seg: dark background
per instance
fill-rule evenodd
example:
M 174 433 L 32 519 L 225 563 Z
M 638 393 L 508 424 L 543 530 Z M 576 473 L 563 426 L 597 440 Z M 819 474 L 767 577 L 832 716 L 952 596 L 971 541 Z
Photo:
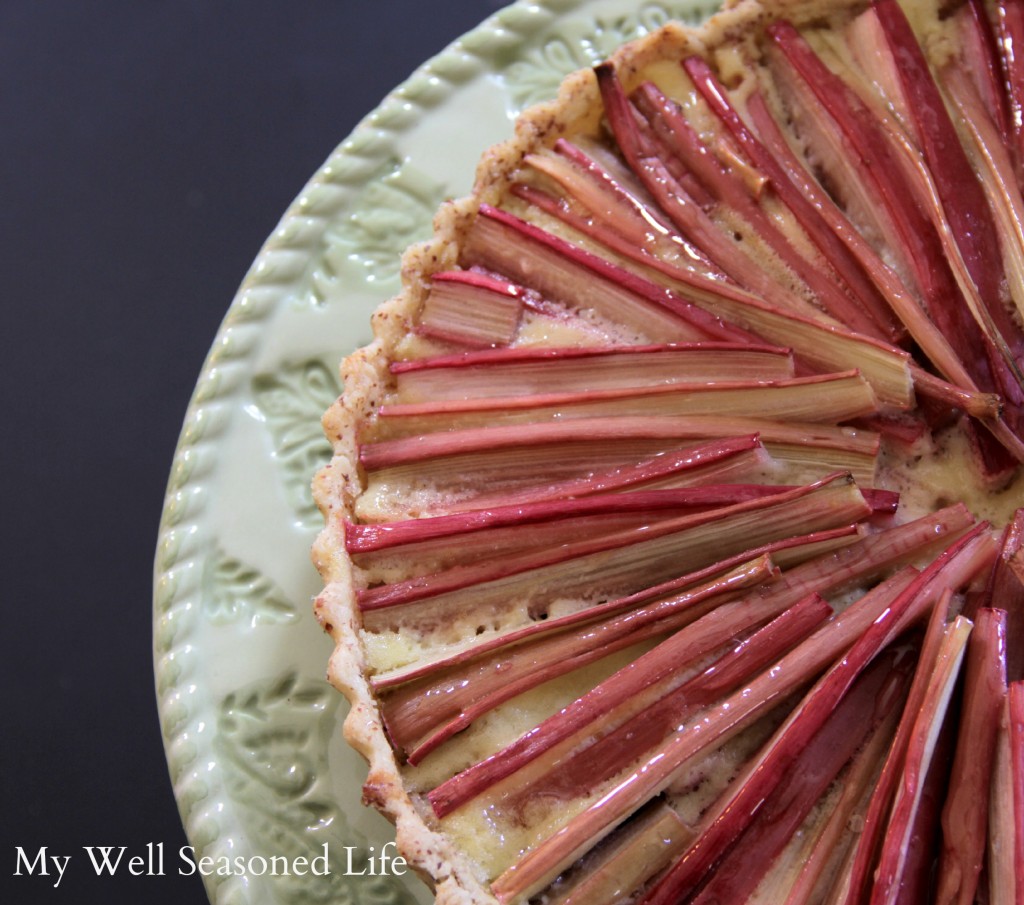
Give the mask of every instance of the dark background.
M 498 0 L 246 0 L 179 0 L 88 3 L 52 0 L 0 0 L 0 236 L 2 511 L 0 785 L 0 898 L 5 902 L 204 902 L 204 889 L 197 877 L 90 879 L 92 871 L 69 872 L 57 891 L 43 878 L 14 878 L 15 846 L 83 857 L 82 845 L 163 843 L 170 854 L 186 842 L 172 794 L 157 719 L 151 657 L 151 577 L 157 530 L 172 455 L 195 379 L 237 285 L 279 217 L 337 143 L 413 69 L 504 4 Z

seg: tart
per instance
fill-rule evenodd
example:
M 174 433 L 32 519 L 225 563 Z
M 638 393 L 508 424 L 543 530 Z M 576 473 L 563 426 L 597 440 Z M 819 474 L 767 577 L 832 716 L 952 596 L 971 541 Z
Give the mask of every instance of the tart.
M 313 484 L 326 523 L 313 552 L 324 582 L 315 613 L 335 644 L 328 677 L 352 702 L 344 733 L 370 764 L 363 797 L 395 822 L 399 849 L 444 902 L 1022 902 L 1024 891 L 1024 487 L 1019 474 L 1024 455 L 1024 1 L 742 0 L 697 29 L 671 23 L 566 80 L 555 102 L 526 111 L 510 140 L 483 156 L 472 196 L 441 207 L 431 240 L 405 253 L 402 292 L 373 315 L 374 342 L 343 360 L 344 394 L 323 418 L 335 455 Z

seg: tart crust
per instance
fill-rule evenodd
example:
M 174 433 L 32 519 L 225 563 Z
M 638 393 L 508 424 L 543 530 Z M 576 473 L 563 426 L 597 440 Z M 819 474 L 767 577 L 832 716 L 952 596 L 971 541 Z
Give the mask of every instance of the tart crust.
M 352 517 L 365 483 L 358 462 L 357 435 L 360 425 L 370 420 L 390 387 L 388 363 L 401 357 L 402 346 L 413 332 L 415 315 L 424 301 L 431 274 L 456 268 L 467 229 L 482 204 L 498 206 L 507 195 L 512 179 L 527 154 L 552 145 L 559 137 L 594 131 L 600 122 L 602 107 L 594 73 L 585 69 L 566 78 L 555 101 L 533 107 L 518 117 L 513 138 L 486 151 L 479 165 L 472 195 L 443 205 L 435 217 L 433 239 L 409 249 L 402 258 L 402 292 L 376 310 L 372 320 L 374 341 L 346 358 L 340 365 L 345 394 L 323 415 L 323 428 L 333 447 L 333 459 L 314 479 L 314 496 L 327 524 L 314 545 L 313 560 L 323 579 L 324 589 L 315 602 L 315 615 L 335 644 L 328 671 L 329 681 L 348 698 L 352 707 L 343 727 L 347 742 L 364 756 L 369 764 L 363 798 L 395 823 L 399 851 L 435 891 L 438 903 L 494 903 L 485 873 L 420 811 L 405 785 L 369 683 L 366 652 L 359 638 L 360 618 L 355 602 L 353 566 L 344 548 L 343 520 Z M 706 56 L 722 47 L 741 48 L 764 21 L 784 15 L 798 25 L 843 14 L 865 5 L 859 0 L 742 0 L 728 5 L 699 28 L 674 23 L 620 48 L 610 59 L 628 92 L 641 71 L 660 61 L 675 61 L 695 52 Z

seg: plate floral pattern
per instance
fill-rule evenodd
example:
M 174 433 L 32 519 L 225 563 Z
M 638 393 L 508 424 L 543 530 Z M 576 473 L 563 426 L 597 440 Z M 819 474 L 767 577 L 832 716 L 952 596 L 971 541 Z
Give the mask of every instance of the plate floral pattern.
M 340 391 L 335 365 L 344 354 L 369 340 L 369 314 L 399 287 L 398 257 L 409 243 L 429 236 L 432 213 L 443 199 L 467 193 L 478 156 L 487 146 L 510 135 L 515 115 L 527 105 L 553 96 L 565 74 L 598 61 L 623 42 L 676 18 L 697 22 L 718 6 L 717 0 L 536 0 L 521 0 L 498 13 L 429 62 L 397 89 L 334 151 L 289 209 L 249 270 L 214 341 L 187 413 L 169 479 L 155 560 L 153 645 L 158 704 L 169 769 L 187 835 L 198 857 L 318 856 L 327 844 L 333 860 L 329 877 L 209 875 L 206 890 L 216 905 L 320 902 L 383 905 L 429 901 L 428 890 L 412 877 L 359 875 L 373 851 L 379 852 L 393 834 L 380 816 L 359 804 L 365 766 L 339 736 L 347 704 L 323 679 L 331 645 L 311 613 L 320 583 L 307 554 L 320 525 L 309 491 L 310 478 L 331 452 L 319 429 L 319 416 Z M 472 121 L 471 135 L 454 148 L 443 137 Z

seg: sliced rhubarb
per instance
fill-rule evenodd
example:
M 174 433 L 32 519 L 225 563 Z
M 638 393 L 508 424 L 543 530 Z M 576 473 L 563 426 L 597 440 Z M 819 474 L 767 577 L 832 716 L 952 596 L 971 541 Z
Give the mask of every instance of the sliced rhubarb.
M 752 818 L 730 850 L 715 867 L 713 876 L 692 900 L 695 905 L 746 901 L 827 789 L 870 736 L 902 702 L 909 679 L 909 669 L 900 662 L 908 659 L 905 652 L 885 651 L 864 670 L 827 716 L 820 728 L 800 737 L 807 730 L 797 721 L 790 722 L 788 730 L 796 739 L 788 768 L 780 768 L 776 783 L 763 801 L 755 802 Z M 763 776 L 774 767 L 766 756 L 757 765 L 758 776 Z M 784 743 L 781 737 L 775 744 L 777 752 Z M 798 711 L 812 703 L 801 702 Z
M 374 690 L 381 691 L 461 666 L 484 655 L 569 628 L 580 630 L 609 616 L 636 610 L 651 603 L 672 610 L 686 604 L 678 599 L 680 594 L 688 594 L 697 586 L 710 581 L 720 583 L 719 590 L 725 594 L 728 584 L 745 582 L 753 574 L 771 578 L 771 588 L 764 596 L 778 599 L 777 608 L 781 610 L 797 601 L 801 595 L 793 593 L 788 581 L 777 579 L 777 568 L 785 568 L 787 572 L 799 570 L 802 564 L 820 560 L 834 553 L 845 551 L 851 543 L 862 543 L 863 537 L 856 524 L 785 538 L 717 561 L 708 566 L 630 594 L 560 616 L 530 623 L 507 631 L 476 636 L 470 643 L 434 659 L 375 675 L 370 679 Z
M 360 463 L 369 471 L 414 464 L 419 470 L 431 459 L 478 456 L 481 466 L 493 458 L 497 470 L 505 471 L 512 463 L 500 460 L 503 451 L 541 447 L 558 443 L 604 443 L 612 453 L 616 443 L 634 441 L 706 441 L 713 438 L 735 438 L 759 436 L 763 443 L 786 447 L 803 446 L 809 449 L 834 450 L 849 453 L 855 462 L 860 456 L 870 458 L 869 471 L 873 471 L 873 460 L 878 448 L 878 435 L 872 432 L 819 424 L 788 424 L 756 418 L 726 418 L 717 416 L 673 417 L 647 417 L 616 416 L 604 418 L 582 418 L 525 425 L 500 426 L 448 431 L 363 444 L 360 448 Z M 471 472 L 471 462 L 462 458 L 455 467 L 463 474 Z M 559 461 L 541 450 L 539 458 L 555 467 Z M 863 483 L 870 486 L 874 481 L 869 479 Z
M 965 509 L 960 506 L 861 538 L 832 552 L 827 552 L 784 572 L 783 576 L 761 592 L 758 608 L 766 618 L 819 593 L 830 594 L 843 591 L 849 583 L 867 581 L 968 527 L 971 520 Z M 463 785 L 496 781 L 546 749 L 545 734 L 530 733 L 513 744 L 502 756 L 485 761 L 454 782 L 451 788 Z M 588 707 L 578 704 L 571 722 L 566 715 L 551 725 L 558 728 L 557 741 L 584 725 L 576 720 L 590 719 Z M 632 601 L 611 602 L 598 608 L 603 613 L 642 603 L 653 595 L 646 592 Z M 784 551 L 777 545 L 750 552 L 769 553 L 777 561 Z M 585 614 L 563 618 L 556 623 L 582 622 Z M 525 631 L 508 637 L 508 643 L 525 637 Z M 537 625 L 530 630 L 531 634 L 544 631 L 546 627 Z M 734 563 L 727 561 L 714 568 L 736 567 Z M 666 585 L 657 592 L 665 594 L 673 590 Z M 910 573 L 899 580 L 904 584 L 910 581 Z M 695 575 L 686 580 L 692 582 L 703 579 Z M 501 645 L 491 643 L 485 649 L 492 650 Z M 546 623 L 547 630 L 554 629 L 558 624 Z M 464 657 L 451 662 L 463 662 Z
M 871 890 L 871 878 L 882 844 L 886 826 L 917 716 L 921 709 L 937 662 L 947 627 L 951 607 L 952 589 L 947 587 L 933 608 L 921 646 L 912 686 L 895 736 L 885 758 L 865 811 L 860 831 L 836 896 L 837 901 L 849 905 L 865 901 Z
M 777 701 L 814 676 L 879 617 L 914 579 L 907 574 L 863 598 L 846 612 L 842 620 L 832 619 L 778 663 L 747 686 L 699 714 L 667 740 L 636 770 L 591 806 L 571 819 L 492 882 L 492 890 L 502 903 L 542 887 L 582 852 L 608 833 L 623 817 L 669 784 L 676 771 L 691 758 L 730 737 Z
M 783 379 L 794 376 L 792 356 L 788 349 L 747 344 L 706 342 L 690 344 L 631 346 L 608 348 L 512 348 L 393 363 L 390 369 L 397 379 L 397 402 L 412 403 L 433 400 L 520 396 L 554 391 L 573 392 L 630 388 L 680 383 Z
M 370 614 L 430 599 L 431 610 L 441 615 L 447 607 L 458 607 L 458 591 L 471 591 L 476 608 L 516 598 L 516 592 L 525 593 L 534 607 L 543 608 L 543 601 L 584 591 L 594 596 L 604 593 L 626 593 L 623 587 L 635 588 L 647 568 L 648 585 L 714 562 L 716 558 L 799 533 L 833 528 L 865 518 L 871 510 L 854 482 L 846 475 L 836 475 L 814 484 L 696 514 L 678 516 L 580 541 L 569 540 L 554 550 L 530 551 L 497 563 L 482 562 L 419 578 L 358 592 L 358 602 L 368 627 L 377 621 Z M 709 556 L 716 542 L 718 556 Z M 674 556 L 675 562 L 658 558 Z M 403 618 L 411 618 L 407 608 Z
M 511 424 L 527 424 L 580 417 L 650 416 L 661 417 L 712 415 L 727 417 L 755 417 L 784 422 L 819 422 L 835 424 L 875 414 L 880 410 L 871 386 L 857 370 L 779 380 L 728 381 L 635 388 L 566 392 L 550 392 L 530 395 L 387 404 L 378 409 L 378 436 L 394 437 L 421 434 L 444 429 L 453 430 Z
M 830 621 L 754 683 L 675 734 L 655 755 L 608 794 L 573 818 L 512 865 L 491 884 L 494 893 L 502 903 L 538 890 L 644 801 L 663 790 L 681 766 L 701 752 L 736 733 L 754 714 L 763 713 L 772 703 L 815 675 L 853 642 L 866 652 L 881 640 L 886 643 L 931 608 L 945 583 L 959 587 L 991 563 L 995 553 L 994 542 L 981 525 L 945 550 L 901 592 L 887 588 L 861 598 L 835 621 Z M 823 693 L 822 701 L 846 684 L 839 678 L 825 684 L 831 690 Z M 840 677 L 853 678 L 844 658 L 836 667 Z M 722 831 L 725 837 L 730 836 L 727 822 Z M 687 873 L 697 861 L 687 860 Z
M 753 162 L 768 175 L 772 188 L 791 211 L 825 257 L 842 277 L 846 285 L 876 326 L 891 340 L 898 339 L 900 331 L 878 290 L 866 274 L 864 268 L 822 213 L 822 205 L 818 200 L 812 201 L 801 187 L 795 184 L 783 165 L 748 127 L 730 101 L 725 90 L 703 58 L 691 56 L 682 63 L 701 95 Z
M 534 795 L 545 799 L 570 799 L 589 794 L 669 736 L 672 729 L 755 675 L 794 646 L 832 612 L 821 598 L 808 596 L 717 657 L 704 671 L 672 688 L 656 690 L 661 695 L 648 703 L 639 696 L 653 685 L 662 685 L 673 673 L 682 674 L 700 656 L 771 615 L 771 608 L 743 601 L 726 604 L 688 626 L 499 753 L 460 774 L 433 790 L 428 796 L 439 818 L 489 789 L 493 783 L 515 773 L 516 788 L 501 796 L 501 810 L 521 810 Z M 568 738 L 586 737 L 586 743 L 556 757 L 549 756 L 538 767 L 537 760 Z M 599 726 L 618 715 L 617 725 Z M 530 776 L 522 777 L 528 763 Z
M 913 99 L 914 121 L 926 154 L 923 158 L 900 127 L 873 115 L 834 74 L 830 73 L 788 26 L 777 24 L 768 28 L 803 77 L 844 128 L 844 134 L 867 161 L 878 193 L 895 225 L 894 241 L 908 250 L 906 256 L 914 267 L 931 315 L 983 391 L 997 391 L 1011 402 L 1005 417 L 991 425 L 995 437 L 1016 460 L 1024 460 L 1023 424 L 1019 416 L 1024 380 L 1018 361 L 1024 353 L 1024 335 L 1002 303 L 997 275 L 1000 270 L 997 243 L 983 191 L 966 157 L 914 36 L 896 2 L 876 3 L 869 14 L 879 16 L 881 40 L 876 52 L 896 54 L 902 86 Z M 999 471 L 986 447 L 993 440 L 979 435 L 979 464 L 994 475 Z M 917 221 L 926 216 L 930 226 Z
M 942 812 L 943 843 L 937 894 L 941 901 L 970 905 L 974 900 L 986 854 L 986 836 L 988 821 L 988 794 L 1002 704 L 1006 694 L 1006 611 L 985 608 L 978 611 L 966 656 L 963 696 L 955 756 L 949 781 L 949 790 Z
M 812 690 L 776 735 L 769 749 L 736 787 L 727 801 L 715 804 L 716 818 L 708 823 L 697 844 L 679 860 L 646 900 L 651 903 L 667 903 L 676 901 L 693 890 L 709 868 L 745 830 L 763 802 L 793 763 L 800 751 L 812 740 L 858 676 L 897 633 L 896 628 L 925 583 L 923 575 L 861 636 L 844 656 Z
M 897 62 L 897 69 L 917 131 L 926 163 L 933 179 L 947 218 L 970 275 L 983 299 L 998 304 L 999 290 L 998 241 L 982 188 L 970 164 L 920 46 L 906 16 L 896 0 L 874 0 L 873 9 L 878 18 L 890 50 Z
M 817 302 L 833 318 L 855 331 L 869 335 L 880 336 L 875 321 L 854 304 L 836 279 L 836 275 L 802 254 L 762 208 L 749 194 L 744 184 L 708 153 L 708 149 L 695 129 L 668 98 L 653 83 L 644 83 L 633 96 L 638 108 L 650 121 L 670 151 L 675 153 L 710 189 L 719 203 L 744 219 L 757 234 L 812 292 Z
M 561 138 L 555 145 L 553 153 L 528 155 L 525 162 L 557 183 L 563 197 L 557 197 L 533 185 L 518 183 L 513 187 L 513 193 L 619 254 L 658 267 L 660 262 L 691 268 L 709 276 L 724 277 L 701 250 L 682 236 L 637 193 L 580 148 Z
M 626 95 L 611 64 L 600 64 L 595 69 L 607 118 L 617 143 L 630 167 L 663 211 L 677 227 L 708 255 L 712 262 L 740 285 L 779 308 L 811 317 L 820 316 L 820 311 L 780 282 L 754 259 L 743 244 L 725 232 L 675 178 L 670 153 L 659 153 L 659 149 L 642 136 L 636 108 Z
M 619 494 L 603 494 L 553 501 L 544 501 L 474 510 L 431 518 L 376 524 L 345 524 L 345 541 L 348 552 L 356 554 L 391 548 L 402 544 L 416 544 L 485 530 L 519 525 L 532 526 L 542 522 L 619 512 L 652 512 L 662 509 L 706 509 L 729 505 L 794 489 L 775 485 L 741 484 L 703 484 L 698 487 L 664 491 L 637 491 Z M 892 511 L 899 496 L 885 491 L 871 491 L 873 509 Z
M 895 271 L 889 267 L 833 200 L 811 176 L 786 142 L 779 127 L 760 95 L 755 92 L 748 100 L 747 109 L 761 139 L 783 166 L 787 175 L 802 195 L 806 196 L 869 274 L 896 315 L 933 365 L 953 383 L 968 390 L 975 390 L 975 384 L 950 342 L 935 325 Z
M 436 274 L 431 278 L 431 287 L 419 315 L 418 327 L 421 332 L 440 339 L 471 347 L 507 346 L 515 336 L 523 309 L 523 289 L 508 282 L 469 272 L 456 271 Z
M 990 837 L 988 868 L 989 878 L 988 887 L 989 899 L 992 905 L 1018 905 L 1024 898 L 1024 682 L 1018 681 L 1010 685 L 1003 704 L 993 768 L 991 792 L 989 833 Z
M 913 180 L 907 162 L 894 142 L 899 137 L 885 126 L 853 91 L 825 66 L 793 26 L 785 22 L 775 22 L 766 31 L 804 87 L 834 118 L 847 142 L 847 155 L 856 155 L 856 169 L 865 176 L 877 200 L 872 209 L 891 217 L 892 230 L 888 238 L 892 247 L 902 249 L 905 262 L 911 268 L 927 302 L 929 314 L 968 368 L 979 387 L 987 391 L 991 389 L 991 374 L 978 328 L 968 312 L 954 280 L 934 226 L 925 215 L 921 195 L 925 190 Z
M 673 430 L 660 437 L 650 435 L 651 419 L 644 419 L 644 424 L 602 439 L 601 429 L 587 436 L 572 424 L 556 425 L 553 432 L 544 431 L 535 442 L 522 445 L 506 434 L 491 450 L 471 450 L 465 453 L 428 450 L 426 456 L 369 470 L 367 493 L 357 509 L 358 517 L 373 522 L 545 501 L 639 488 L 673 488 L 698 486 L 704 483 L 759 482 L 774 473 L 774 461 L 755 434 L 731 434 L 725 439 L 707 439 L 707 432 L 682 431 L 683 437 L 672 436 Z M 875 449 L 856 449 L 848 468 L 866 484 L 873 483 Z M 820 475 L 837 469 L 826 466 L 836 446 L 821 439 L 815 448 L 821 451 Z M 388 496 L 398 490 L 407 492 L 400 504 Z M 418 482 L 430 482 L 419 500 Z M 437 491 L 451 491 L 442 497 Z
M 585 858 L 577 875 L 548 891 L 545 898 L 549 905 L 592 905 L 596 903 L 623 901 L 649 877 L 655 875 L 667 865 L 674 851 L 692 839 L 692 830 L 665 802 L 657 801 L 637 814 L 608 844 Z
M 405 751 L 413 764 L 482 715 L 517 694 L 639 642 L 674 631 L 705 614 L 707 601 L 720 594 L 729 594 L 768 579 L 773 565 L 766 556 L 748 564 L 694 589 L 620 615 L 615 615 L 578 626 L 574 620 L 563 629 L 543 632 L 540 637 L 474 660 L 425 681 L 404 685 L 383 699 L 383 717 L 393 743 Z M 692 655 L 708 652 L 696 646 Z M 429 708 L 423 706 L 424 701 L 432 702 Z M 726 639 L 715 638 L 717 645 Z
M 943 75 L 943 86 L 961 115 L 962 129 L 966 135 L 973 162 L 991 208 L 999 235 L 1003 266 L 1011 296 L 1020 315 L 1024 310 L 1024 205 L 1008 147 L 999 142 L 995 126 L 986 114 L 977 95 L 953 73 L 946 71 Z
M 649 339 L 680 342 L 708 339 L 731 342 L 746 340 L 748 335 L 636 277 L 609 261 L 516 218 L 485 206 L 475 220 L 463 249 L 463 264 L 470 266 L 477 265 L 527 282 L 544 296 L 576 310 L 593 310 L 615 323 L 622 324 Z
M 633 298 L 639 296 L 680 315 L 704 332 L 700 338 L 773 344 L 793 348 L 795 354 L 819 371 L 861 370 L 884 404 L 903 409 L 911 407 L 912 391 L 907 354 L 892 346 L 767 304 L 739 288 L 679 269 L 676 276 L 677 291 L 672 291 L 588 253 L 506 213 L 484 206 L 468 237 L 466 252 L 467 263 L 480 262 L 512 277 L 524 279 L 539 269 L 545 280 L 565 280 L 564 293 L 578 292 L 581 283 L 589 287 L 605 285 L 594 276 L 627 286 Z M 543 263 L 532 260 L 543 251 Z
M 911 845 L 915 814 L 921 803 L 926 777 L 944 722 L 947 708 L 959 675 L 960 665 L 971 629 L 971 622 L 958 616 L 945 630 L 932 675 L 915 721 L 901 777 L 893 804 L 875 875 L 871 903 L 893 903 L 897 901 L 906 878 L 908 859 L 912 853 Z
M 802 905 L 817 901 L 834 901 L 846 881 L 854 838 L 850 830 L 856 828 L 863 819 L 871 789 L 897 727 L 905 700 L 905 695 L 877 727 L 870 739 L 860 750 L 840 781 L 834 806 L 825 812 L 811 829 L 811 837 L 806 848 L 796 847 L 797 861 L 785 885 L 772 887 L 770 901 L 793 905 Z

